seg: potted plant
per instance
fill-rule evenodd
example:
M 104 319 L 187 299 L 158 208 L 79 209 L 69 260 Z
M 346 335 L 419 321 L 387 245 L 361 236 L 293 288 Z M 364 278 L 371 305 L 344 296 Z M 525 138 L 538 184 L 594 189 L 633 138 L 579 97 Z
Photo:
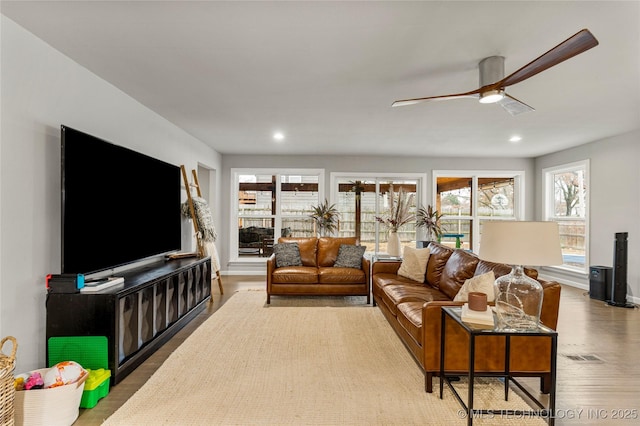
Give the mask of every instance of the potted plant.
M 416 227 L 420 228 L 424 228 L 427 234 L 427 241 L 436 241 L 440 239 L 442 235 L 442 228 L 441 230 L 440 220 L 443 215 L 441 214 L 430 205 L 426 207 L 422 206 L 416 211 Z
M 336 231 L 338 225 L 339 213 L 335 205 L 336 204 L 329 205 L 326 199 L 317 206 L 312 206 L 311 208 L 313 212 L 310 216 L 314 221 L 314 222 L 318 236 L 326 236 L 330 235 Z
M 393 185 L 390 185 L 388 195 L 388 202 L 389 208 L 388 213 L 385 217 L 375 216 L 376 221 L 384 225 L 387 229 L 389 233 L 388 238 L 387 253 L 392 256 L 400 256 L 400 240 L 397 232 L 402 226 L 412 221 L 415 217 L 410 211 L 414 198 L 414 194 L 407 194 L 402 187 L 397 194 L 394 191 Z

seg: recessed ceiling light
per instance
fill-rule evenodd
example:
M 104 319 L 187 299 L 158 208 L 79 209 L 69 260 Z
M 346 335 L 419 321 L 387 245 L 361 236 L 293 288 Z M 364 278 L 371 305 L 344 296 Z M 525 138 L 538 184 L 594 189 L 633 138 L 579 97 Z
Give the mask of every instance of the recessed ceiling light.
M 510 142 L 514 143 L 518 142 L 522 140 L 522 137 L 517 135 L 513 135 L 509 140 Z
M 285 137 L 283 133 L 281 132 L 275 132 L 273 135 L 273 139 L 277 141 L 281 141 L 284 140 Z

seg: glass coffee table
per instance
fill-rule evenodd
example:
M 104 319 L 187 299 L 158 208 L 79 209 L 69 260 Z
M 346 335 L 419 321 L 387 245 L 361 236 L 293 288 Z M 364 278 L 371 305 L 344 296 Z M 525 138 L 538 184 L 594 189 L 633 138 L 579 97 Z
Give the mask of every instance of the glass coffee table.
M 557 332 L 541 324 L 536 329 L 523 331 L 512 331 L 498 330 L 493 327 L 473 324 L 462 321 L 461 315 L 462 307 L 441 307 L 441 338 L 440 361 L 440 398 L 443 398 L 444 382 L 449 387 L 466 412 L 467 424 L 472 425 L 474 414 L 491 415 L 498 414 L 508 416 L 541 416 L 548 420 L 549 425 L 554 425 L 556 376 L 557 338 Z M 548 337 L 551 341 L 550 374 L 550 387 L 548 408 L 546 407 L 516 380 L 510 373 L 510 339 L 514 336 L 539 336 Z M 473 409 L 474 383 L 474 377 L 500 377 L 504 379 L 504 387 L 505 401 L 508 400 L 509 382 L 513 383 L 532 401 L 538 406 L 541 410 L 501 410 Z M 460 375 L 445 374 L 445 321 L 453 321 L 463 329 L 469 337 L 468 395 L 465 403 L 451 382 L 451 378 Z M 505 360 L 504 371 L 496 373 L 475 373 L 475 339 L 482 336 L 505 336 Z

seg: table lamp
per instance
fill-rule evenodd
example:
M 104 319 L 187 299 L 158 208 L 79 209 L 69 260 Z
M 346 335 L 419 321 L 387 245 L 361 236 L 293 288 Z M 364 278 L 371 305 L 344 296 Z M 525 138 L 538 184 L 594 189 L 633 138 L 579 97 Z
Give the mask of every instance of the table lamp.
M 479 257 L 484 260 L 512 265 L 512 272 L 497 278 L 494 284 L 495 296 L 495 307 L 497 318 L 497 329 L 508 331 L 523 331 L 536 329 L 539 325 L 543 296 L 543 288 L 539 282 L 525 275 L 522 265 L 547 266 L 563 264 L 558 227 L 556 222 L 498 221 L 483 222 Z

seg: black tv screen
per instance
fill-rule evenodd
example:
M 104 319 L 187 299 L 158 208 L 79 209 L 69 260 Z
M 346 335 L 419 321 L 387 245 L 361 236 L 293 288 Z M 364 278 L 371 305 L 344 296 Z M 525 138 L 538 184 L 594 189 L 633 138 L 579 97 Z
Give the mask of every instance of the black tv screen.
M 77 273 L 88 274 L 102 271 L 173 251 L 181 249 L 181 219 L 180 204 L 181 188 L 179 167 L 108 142 L 65 126 L 61 126 L 62 212 L 62 273 Z

